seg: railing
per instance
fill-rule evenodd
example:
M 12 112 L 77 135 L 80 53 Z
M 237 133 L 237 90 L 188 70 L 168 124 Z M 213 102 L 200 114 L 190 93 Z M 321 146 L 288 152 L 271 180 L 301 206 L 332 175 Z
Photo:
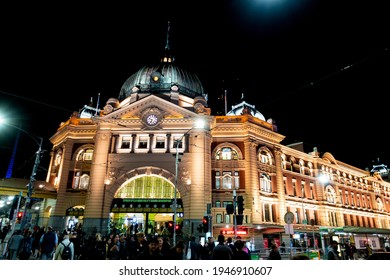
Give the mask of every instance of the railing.
M 323 257 L 321 254 L 321 250 L 319 249 L 311 249 L 309 248 L 306 252 L 306 248 L 296 247 L 287 247 L 283 249 L 279 248 L 279 252 L 282 258 L 282 260 L 289 260 L 301 255 L 305 255 L 306 256 L 310 259 L 323 259 Z M 251 251 L 251 255 L 252 259 L 267 260 L 268 257 L 270 252 L 270 248 L 261 248 L 263 249 L 255 250 Z

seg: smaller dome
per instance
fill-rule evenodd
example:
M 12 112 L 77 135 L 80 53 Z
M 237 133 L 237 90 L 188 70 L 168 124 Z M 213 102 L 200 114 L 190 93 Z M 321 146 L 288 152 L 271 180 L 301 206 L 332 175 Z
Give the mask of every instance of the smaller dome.
M 254 105 L 248 104 L 247 102 L 243 101 L 241 103 L 232 106 L 232 110 L 227 113 L 227 116 L 236 116 L 245 114 L 249 114 L 255 117 L 264 121 L 265 121 L 265 117 L 257 110 L 256 110 Z
M 114 108 L 118 108 L 120 104 L 119 100 L 115 98 L 109 98 L 107 102 L 105 103 L 109 105 L 110 105 Z

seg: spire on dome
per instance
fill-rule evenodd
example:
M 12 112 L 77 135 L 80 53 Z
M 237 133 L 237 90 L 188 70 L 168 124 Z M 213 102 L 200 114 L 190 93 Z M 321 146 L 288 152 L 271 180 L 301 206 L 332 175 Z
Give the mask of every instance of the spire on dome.
M 165 52 L 161 60 L 161 62 L 166 63 L 170 63 L 174 61 L 174 58 L 171 52 L 170 47 L 169 41 L 170 25 L 170 21 L 168 21 L 167 33 L 165 49 Z

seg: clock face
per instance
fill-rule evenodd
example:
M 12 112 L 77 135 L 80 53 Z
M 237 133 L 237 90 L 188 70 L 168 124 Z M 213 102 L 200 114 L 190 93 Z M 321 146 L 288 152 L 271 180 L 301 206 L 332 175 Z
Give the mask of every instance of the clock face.
M 287 224 L 292 224 L 294 221 L 294 214 L 292 212 L 288 212 L 284 215 L 284 219 Z
M 148 115 L 146 119 L 147 124 L 150 125 L 156 125 L 158 121 L 158 117 L 156 115 L 152 114 L 150 115 Z

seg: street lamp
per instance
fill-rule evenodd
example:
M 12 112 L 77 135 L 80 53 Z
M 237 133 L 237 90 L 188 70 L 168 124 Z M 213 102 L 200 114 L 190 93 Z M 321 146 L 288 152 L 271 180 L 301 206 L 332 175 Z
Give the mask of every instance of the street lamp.
M 178 181 L 178 177 L 179 157 L 179 143 L 183 141 L 182 140 L 188 133 L 194 129 L 198 128 L 202 128 L 206 125 L 203 119 L 198 119 L 197 121 L 196 119 L 194 126 L 188 130 L 179 138 L 175 140 L 176 144 L 175 165 L 175 181 L 174 200 L 172 206 L 174 212 L 173 223 L 173 245 L 176 245 L 176 234 L 177 214 L 177 199 Z
M 21 128 L 5 122 L 4 119 L 0 118 L 0 124 L 4 124 L 8 126 L 12 127 L 21 131 L 28 135 L 31 138 L 38 144 L 38 150 L 35 155 L 35 160 L 34 164 L 28 185 L 27 186 L 27 196 L 25 204 L 25 209 L 21 222 L 21 229 L 23 229 L 26 224 L 30 221 L 28 221 L 27 212 L 30 206 L 32 193 L 34 188 L 35 177 L 40 161 L 40 157 L 42 150 L 43 138 L 35 135 Z

